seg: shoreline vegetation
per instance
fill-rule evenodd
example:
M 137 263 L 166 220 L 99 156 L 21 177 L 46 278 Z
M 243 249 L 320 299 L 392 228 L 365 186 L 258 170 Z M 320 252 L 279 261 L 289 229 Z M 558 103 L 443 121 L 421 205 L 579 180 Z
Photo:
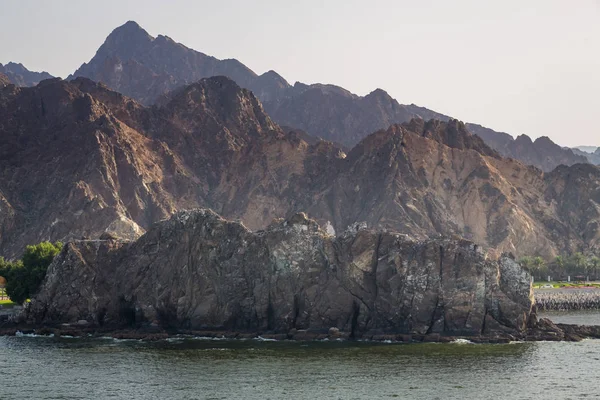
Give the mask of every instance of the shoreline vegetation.
M 564 283 L 565 284 L 571 283 L 571 280 L 576 281 L 579 285 L 584 281 L 597 280 L 600 274 L 600 258 L 594 254 L 585 254 L 581 252 L 576 252 L 569 255 L 559 255 L 549 261 L 540 256 L 526 256 L 519 259 L 518 261 L 520 265 L 534 276 L 536 282 L 533 284 L 541 283 L 547 279 L 552 280 L 559 280 L 564 282 L 554 282 L 558 284 Z

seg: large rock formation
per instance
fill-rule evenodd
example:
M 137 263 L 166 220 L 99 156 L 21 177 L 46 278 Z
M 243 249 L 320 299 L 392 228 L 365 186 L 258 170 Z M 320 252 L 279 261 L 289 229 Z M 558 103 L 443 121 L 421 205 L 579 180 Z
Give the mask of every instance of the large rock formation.
M 297 214 L 288 220 L 275 222 L 266 230 L 253 233 L 239 223 L 226 221 L 210 210 L 178 212 L 169 220 L 155 224 L 144 236 L 131 244 L 114 240 L 69 242 L 52 263 L 39 293 L 31 303 L 28 319 L 37 324 L 86 321 L 101 326 L 148 325 L 152 323 L 175 329 L 289 332 L 293 329 L 327 332 L 332 326 L 355 337 L 385 333 L 433 334 L 470 336 L 508 334 L 524 335 L 531 312 L 533 295 L 529 276 L 510 257 L 490 262 L 478 246 L 469 241 L 440 239 L 418 242 L 400 234 L 355 228 L 337 237 L 330 236 L 304 214 Z
M 5 75 L 9 82 L 18 86 L 24 86 L 28 87 L 36 85 L 43 80 L 52 78 L 54 77 L 47 72 L 40 72 L 30 71 L 20 63 L 9 62 L 8 64 L 4 65 L 0 64 L 0 75 Z

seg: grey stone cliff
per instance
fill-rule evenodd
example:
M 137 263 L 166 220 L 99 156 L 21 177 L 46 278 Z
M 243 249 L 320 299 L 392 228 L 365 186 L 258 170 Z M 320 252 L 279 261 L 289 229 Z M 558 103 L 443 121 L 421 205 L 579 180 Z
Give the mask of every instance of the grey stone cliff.
M 227 221 L 210 210 L 201 209 L 176 213 L 171 219 L 156 224 L 136 242 L 122 242 L 109 237 L 105 240 L 72 242 L 67 244 L 51 265 L 39 294 L 32 300 L 28 315 L 29 321 L 38 325 L 86 320 L 99 326 L 140 326 L 150 324 L 172 329 L 219 329 L 243 332 L 288 332 L 292 330 L 326 331 L 335 327 L 353 337 L 389 333 L 459 335 L 518 335 L 525 332 L 532 308 L 532 292 L 529 275 L 507 256 L 497 261 L 488 260 L 478 246 L 468 241 L 443 239 L 416 242 L 404 235 L 386 232 L 374 232 L 359 226 L 337 237 L 330 236 L 302 212 L 285 221 L 276 221 L 264 231 L 252 232 L 239 223 Z

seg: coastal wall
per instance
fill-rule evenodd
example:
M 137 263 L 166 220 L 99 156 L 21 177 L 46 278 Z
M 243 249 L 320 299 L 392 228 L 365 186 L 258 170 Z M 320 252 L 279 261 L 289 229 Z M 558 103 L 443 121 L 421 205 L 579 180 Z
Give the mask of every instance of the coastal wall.
M 157 223 L 136 242 L 124 242 L 113 239 L 67 243 L 52 263 L 39 293 L 32 301 L 27 316 L 31 323 L 48 325 L 86 320 L 90 324 L 106 327 L 139 326 L 150 325 L 176 330 L 193 329 L 283 333 L 302 330 L 328 332 L 332 328 L 353 337 L 389 333 L 457 335 L 466 336 L 507 334 L 518 335 L 524 333 L 531 316 L 533 297 L 529 275 L 511 258 L 503 257 L 498 261 L 488 259 L 478 246 L 466 240 L 439 239 L 417 242 L 404 235 L 387 232 L 378 232 L 356 227 L 337 237 L 330 236 L 302 212 L 285 221 L 276 221 L 265 231 L 251 232 L 239 223 L 227 221 L 211 211 L 202 209 L 177 213 L 171 219 Z
M 562 311 L 589 310 L 600 309 L 600 289 L 594 288 L 575 288 L 571 289 L 544 289 L 535 291 L 535 305 L 539 311 Z

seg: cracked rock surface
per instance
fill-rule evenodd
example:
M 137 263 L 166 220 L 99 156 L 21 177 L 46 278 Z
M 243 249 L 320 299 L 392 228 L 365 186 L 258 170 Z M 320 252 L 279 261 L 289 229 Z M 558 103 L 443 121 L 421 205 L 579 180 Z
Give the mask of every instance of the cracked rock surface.
M 460 335 L 518 334 L 525 331 L 532 312 L 532 291 L 529 276 L 511 258 L 502 257 L 497 261 L 489 260 L 478 246 L 466 240 L 441 239 L 418 241 L 397 233 L 373 231 L 358 227 L 335 238 L 301 212 L 286 220 L 276 221 L 263 231 L 252 232 L 239 223 L 226 220 L 208 209 L 178 212 L 170 219 L 154 224 L 145 235 L 133 242 L 114 240 L 78 241 L 67 244 L 51 265 L 39 294 L 32 300 L 28 315 L 30 322 L 40 324 L 86 321 L 100 326 L 151 325 L 174 329 L 219 329 L 243 332 L 288 332 L 292 330 L 328 331 L 332 328 L 349 333 L 351 337 L 390 333 Z

